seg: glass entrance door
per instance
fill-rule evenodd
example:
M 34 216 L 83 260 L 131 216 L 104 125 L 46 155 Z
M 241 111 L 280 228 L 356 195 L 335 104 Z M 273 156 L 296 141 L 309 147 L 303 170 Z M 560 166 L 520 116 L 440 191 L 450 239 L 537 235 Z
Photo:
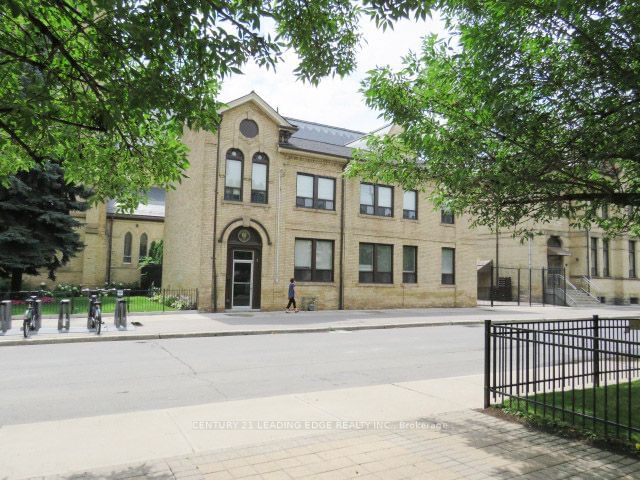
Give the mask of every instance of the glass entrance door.
M 233 255 L 232 295 L 232 308 L 237 309 L 248 309 L 252 308 L 253 281 L 253 251 L 234 250 Z

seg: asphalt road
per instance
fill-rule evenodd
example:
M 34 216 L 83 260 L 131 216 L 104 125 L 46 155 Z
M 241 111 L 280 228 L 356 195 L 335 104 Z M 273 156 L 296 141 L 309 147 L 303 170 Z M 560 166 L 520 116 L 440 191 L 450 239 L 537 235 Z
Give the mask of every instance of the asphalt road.
M 190 405 L 219 401 L 446 377 L 483 373 L 483 330 L 481 326 L 448 326 L 444 327 L 411 328 L 308 334 L 289 334 L 202 338 L 133 342 L 111 342 L 5 347 L 0 352 L 0 425 L 14 424 Z

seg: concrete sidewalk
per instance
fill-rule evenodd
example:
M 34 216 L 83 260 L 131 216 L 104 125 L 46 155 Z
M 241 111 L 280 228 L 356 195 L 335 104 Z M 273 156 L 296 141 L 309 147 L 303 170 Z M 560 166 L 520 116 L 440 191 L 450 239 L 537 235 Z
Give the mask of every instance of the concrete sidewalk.
M 281 479 L 306 478 L 339 480 L 349 478 L 384 479 L 468 479 L 638 478 L 640 464 L 637 460 L 614 454 L 542 433 L 471 410 L 481 403 L 481 375 L 279 396 L 152 411 L 10 426 L 0 428 L 0 478 L 89 479 Z
M 197 313 L 168 313 L 161 315 L 129 315 L 129 321 L 141 324 L 126 331 L 117 331 L 113 325 L 113 317 L 106 317 L 102 334 L 75 332 L 57 333 L 57 319 L 43 319 L 43 330 L 26 340 L 21 337 L 21 321 L 14 319 L 12 330 L 0 336 L 0 346 L 51 343 L 133 340 L 148 340 L 152 339 L 284 333 L 303 333 L 339 330 L 353 330 L 475 324 L 482 323 L 485 319 L 502 320 L 581 319 L 597 314 L 603 318 L 640 317 L 640 306 L 614 306 L 604 305 L 590 308 L 507 306 L 464 308 L 401 309 L 395 310 L 352 310 L 291 313 L 277 312 L 228 312 L 211 314 Z M 86 324 L 86 320 L 74 317 L 71 322 L 73 330 Z
M 423 479 L 446 480 L 466 479 L 473 480 L 509 479 L 534 480 L 565 479 L 587 480 L 616 479 L 633 480 L 640 477 L 640 462 L 636 459 L 610 453 L 575 442 L 527 429 L 520 425 L 501 420 L 473 410 L 437 414 L 394 428 L 360 429 L 338 431 L 246 446 L 173 457 L 47 477 L 46 480 L 136 479 L 175 480 L 278 480 L 301 479 L 330 480 L 353 479 L 372 480 Z
M 294 394 L 136 412 L 15 425 L 4 425 L 0 429 L 0 478 L 16 478 L 65 473 L 180 455 L 190 455 L 233 447 L 239 448 L 257 443 L 289 440 L 338 429 L 342 422 L 389 422 L 414 419 L 443 412 L 479 406 L 482 400 L 481 375 L 449 378 Z M 451 392 L 456 392 L 455 398 L 450 398 Z

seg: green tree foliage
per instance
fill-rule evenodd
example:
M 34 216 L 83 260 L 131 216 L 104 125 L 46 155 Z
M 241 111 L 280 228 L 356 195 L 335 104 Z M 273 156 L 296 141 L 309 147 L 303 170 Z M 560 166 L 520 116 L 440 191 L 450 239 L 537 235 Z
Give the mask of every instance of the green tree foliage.
M 302 79 L 316 84 L 322 76 L 347 74 L 354 68 L 354 53 L 359 44 L 358 22 L 360 14 L 368 14 L 384 27 L 411 11 L 422 18 L 427 13 L 423 2 L 408 0 L 395 2 L 367 0 L 361 3 L 344 0 L 209 1 L 205 0 L 4 0 L 0 5 L 0 178 L 49 160 L 63 166 L 67 180 L 91 186 L 97 199 L 118 198 L 120 205 L 132 210 L 150 186 L 168 187 L 180 179 L 187 164 L 185 147 L 179 142 L 183 126 L 214 130 L 217 122 L 218 94 L 221 78 L 239 71 L 249 59 L 266 68 L 275 67 L 285 50 L 292 47 L 301 58 L 295 73 Z
M 407 55 L 402 69 L 379 68 L 371 72 L 363 86 L 367 104 L 382 111 L 385 119 L 402 127 L 403 132 L 395 137 L 371 138 L 368 151 L 358 153 L 360 161 L 351 163 L 349 174 L 431 190 L 437 203 L 472 214 L 479 223 L 514 228 L 527 228 L 526 220 L 543 221 L 568 216 L 576 227 L 586 228 L 598 223 L 612 234 L 627 231 L 640 234 L 640 209 L 640 194 L 640 2 L 636 0 L 614 1 L 502 0 L 452 0 L 436 2 L 453 34 L 448 40 L 426 37 L 421 52 Z
M 139 268 L 141 269 L 150 265 L 162 265 L 163 261 L 163 240 L 158 240 L 151 243 L 148 256 L 140 258 L 139 263 Z
M 68 262 L 73 255 L 81 250 L 84 246 L 76 230 L 80 223 L 70 215 L 70 211 L 84 211 L 89 207 L 85 200 L 91 194 L 85 189 L 65 182 L 63 171 L 59 165 L 49 162 L 45 162 L 35 166 L 31 171 L 18 173 L 9 177 L 6 186 L 0 186 L 0 277 L 11 278 L 11 291 L 21 291 L 22 274 L 37 274 L 39 269 L 46 269 L 51 279 L 55 279 L 55 271 Z

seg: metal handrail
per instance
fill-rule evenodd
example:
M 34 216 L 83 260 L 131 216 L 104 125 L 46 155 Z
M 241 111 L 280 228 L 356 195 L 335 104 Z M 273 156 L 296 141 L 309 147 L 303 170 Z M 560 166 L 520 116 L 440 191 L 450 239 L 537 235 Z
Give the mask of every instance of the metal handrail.
M 561 297 L 564 297 L 566 303 L 569 303 L 569 300 L 573 305 L 577 304 L 576 300 L 572 297 L 570 292 L 569 291 L 565 291 L 564 289 L 560 287 L 556 287 L 555 289 L 561 292 Z
M 583 287 L 582 291 L 583 289 L 586 293 L 591 294 L 592 289 L 594 291 L 596 290 L 594 285 L 590 278 L 586 276 L 582 276 L 581 279 L 581 281 L 587 285 L 588 289 L 586 291 Z
M 562 280 L 560 281 L 566 282 L 567 286 L 576 291 L 581 291 L 585 293 L 590 297 L 597 303 L 600 303 L 600 301 L 597 297 L 593 295 L 588 291 L 584 290 L 586 289 L 576 287 L 565 275 L 561 274 L 555 274 Z M 577 303 L 569 291 L 569 288 L 567 288 L 566 295 L 568 297 L 572 300 L 575 305 Z
M 599 304 L 600 303 L 599 299 L 594 295 L 590 292 L 595 289 L 593 285 L 593 284 L 589 278 L 585 276 L 582 276 L 581 279 L 584 282 L 588 285 L 588 291 L 583 288 L 580 289 L 592 298 L 596 300 Z

